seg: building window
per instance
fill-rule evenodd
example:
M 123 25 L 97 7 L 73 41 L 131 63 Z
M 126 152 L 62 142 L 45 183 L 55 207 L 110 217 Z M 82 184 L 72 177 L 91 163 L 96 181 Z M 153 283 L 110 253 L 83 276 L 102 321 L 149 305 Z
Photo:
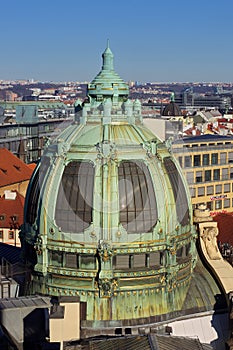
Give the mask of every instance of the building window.
M 215 188 L 215 193 L 217 194 L 222 193 L 222 185 L 216 185 Z
M 213 201 L 205 203 L 207 204 L 207 208 L 212 211 L 213 209 Z
M 201 162 L 200 159 L 201 159 L 200 155 L 194 155 L 194 164 L 193 162 L 194 166 L 200 166 Z
M 229 152 L 228 155 L 228 163 L 233 163 L 233 152 Z
M 205 173 L 205 182 L 210 181 L 211 181 L 211 170 L 206 170 Z
M 80 255 L 80 267 L 81 269 L 85 269 L 89 270 L 87 269 L 95 270 L 96 268 L 96 257 L 94 255 L 90 255 L 86 254 L 88 255 Z
M 94 165 L 92 162 L 84 161 L 72 161 L 65 167 L 59 188 L 56 206 L 55 217 L 57 225 L 61 227 L 62 231 L 76 233 L 82 233 L 85 229 L 89 227 L 92 221 L 93 194 L 94 176 Z
M 202 176 L 202 172 L 201 171 L 197 171 L 196 174 L 196 183 L 199 183 L 203 181 Z
M 62 267 L 63 265 L 63 252 L 57 251 L 50 251 L 50 261 L 51 265 L 56 266 Z
M 190 194 L 192 198 L 195 198 L 196 196 L 196 189 L 194 187 L 190 187 L 189 191 L 190 189 Z
M 3 239 L 3 230 L 0 230 L 0 239 Z
M 226 183 L 228 184 L 224 184 L 224 193 L 226 193 L 230 192 L 230 183 Z
M 29 185 L 28 201 L 26 211 L 26 219 L 28 223 L 33 224 L 36 218 L 38 206 L 39 198 L 43 183 L 46 174 L 49 166 L 50 164 L 50 160 L 49 158 L 44 156 L 41 160 L 37 169 L 33 175 L 32 180 Z
M 229 208 L 230 206 L 230 199 L 225 199 L 224 202 L 224 208 Z
M 214 194 L 214 186 L 207 186 L 207 190 L 205 191 L 207 191 L 207 195 L 211 195 Z
M 144 162 L 122 161 L 119 166 L 118 171 L 119 197 L 120 218 L 120 222 L 128 233 L 133 233 L 148 232 L 152 231 L 157 222 L 158 217 L 157 206 L 153 184 L 148 168 Z
M 209 154 L 203 154 L 203 167 L 204 165 L 207 166 L 209 165 Z
M 172 188 L 176 205 L 176 210 L 177 216 L 179 223 L 183 226 L 188 224 L 189 222 L 189 209 L 186 191 L 183 181 L 177 169 L 175 164 L 170 157 L 166 157 L 164 160 L 164 165 L 170 181 Z
M 185 245 L 185 254 L 187 257 L 190 253 L 191 249 L 191 244 L 189 241 L 189 243 Z
M 187 167 L 191 167 L 191 156 L 186 156 L 184 157 L 185 165 L 185 169 Z
M 222 201 L 221 200 L 217 200 L 216 202 L 215 200 L 215 209 L 217 210 L 222 209 Z
M 179 156 L 178 159 L 180 166 L 183 167 L 183 157 Z
M 228 180 L 229 176 L 228 178 L 228 168 L 223 168 L 222 171 L 222 180 Z
M 220 153 L 220 163 L 221 165 L 226 164 L 226 158 L 227 154 L 225 151 L 224 153 Z
M 220 180 L 220 169 L 214 169 L 213 178 L 213 180 Z
M 78 255 L 76 254 L 70 253 L 66 253 L 65 256 L 65 266 L 68 268 L 73 268 L 77 269 L 79 264 L 78 263 Z
M 157 251 L 157 252 L 150 253 L 149 256 L 149 267 L 151 267 L 160 266 L 162 263 L 162 252 Z
M 230 179 L 233 179 L 233 168 L 230 168 Z
M 218 164 L 218 153 L 213 153 L 211 156 L 211 164 L 214 165 Z
M 127 269 L 129 269 L 129 255 L 118 255 L 113 257 L 113 265 L 115 269 L 120 269 L 118 270 L 124 269 L 122 270 Z
M 9 230 L 8 233 L 8 239 L 14 239 L 14 231 L 13 230 Z
M 183 257 L 183 250 L 184 252 L 183 247 L 181 247 L 177 249 L 176 253 L 176 257 L 179 259 Z
M 133 267 L 136 268 L 145 267 L 146 263 L 146 258 L 145 254 L 135 254 L 133 258 Z
M 186 179 L 188 183 L 189 184 L 193 184 L 194 182 L 194 172 L 187 172 L 186 175 Z
M 205 194 L 205 187 L 198 187 L 198 197 L 206 195 Z

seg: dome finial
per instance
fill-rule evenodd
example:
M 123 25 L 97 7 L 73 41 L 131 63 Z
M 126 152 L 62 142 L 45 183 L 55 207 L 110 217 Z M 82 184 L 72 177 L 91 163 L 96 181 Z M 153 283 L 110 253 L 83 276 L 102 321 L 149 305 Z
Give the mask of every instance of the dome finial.
M 170 98 L 170 102 L 175 102 L 175 96 L 174 92 L 171 92 Z
M 103 58 L 103 64 L 102 69 L 105 70 L 113 71 L 114 70 L 113 63 L 113 57 L 114 57 L 112 52 L 109 46 L 109 39 L 107 39 L 107 46 L 102 56 Z

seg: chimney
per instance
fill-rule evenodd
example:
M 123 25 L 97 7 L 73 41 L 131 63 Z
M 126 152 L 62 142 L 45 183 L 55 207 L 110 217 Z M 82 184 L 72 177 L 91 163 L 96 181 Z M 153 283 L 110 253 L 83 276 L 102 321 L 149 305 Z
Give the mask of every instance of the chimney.
M 6 190 L 4 191 L 5 199 L 10 200 L 15 200 L 17 195 L 17 193 L 10 190 Z

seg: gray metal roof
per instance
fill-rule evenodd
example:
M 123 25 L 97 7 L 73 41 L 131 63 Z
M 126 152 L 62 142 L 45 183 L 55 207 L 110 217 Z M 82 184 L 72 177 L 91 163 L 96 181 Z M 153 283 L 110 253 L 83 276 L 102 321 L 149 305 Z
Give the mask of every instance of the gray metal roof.
M 2 243 L 0 243 L 0 260 L 3 258 L 5 258 L 8 262 L 12 264 L 19 263 L 20 261 L 20 257 L 21 249 L 20 247 L 16 247 L 8 244 Z
M 195 143 L 211 141 L 233 141 L 233 137 L 232 136 L 228 136 L 211 134 L 204 134 L 204 135 L 185 137 L 181 139 L 183 140 L 178 140 L 174 142 L 174 144 L 185 143 Z
M 85 345 L 81 347 L 82 349 L 101 350 L 120 350 L 124 349 L 131 350 L 180 350 L 209 350 L 214 349 L 209 345 L 201 344 L 198 338 L 179 337 L 170 335 L 150 334 L 146 335 L 128 336 L 116 338 L 105 338 L 87 341 Z M 70 347 L 68 346 L 64 349 L 75 349 L 75 347 Z
M 8 298 L 0 299 L 0 310 L 6 309 L 31 307 L 40 308 L 42 307 L 47 308 L 51 306 L 50 297 L 32 296 L 28 296 L 26 297 L 22 297 Z

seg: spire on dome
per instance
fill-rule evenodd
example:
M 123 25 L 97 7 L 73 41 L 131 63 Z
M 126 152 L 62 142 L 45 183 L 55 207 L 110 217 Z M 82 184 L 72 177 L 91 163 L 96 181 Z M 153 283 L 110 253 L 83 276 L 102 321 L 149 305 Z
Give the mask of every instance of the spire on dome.
M 110 48 L 109 41 L 107 39 L 107 46 L 105 50 L 102 55 L 103 61 L 101 70 L 88 86 L 88 96 L 91 98 L 97 99 L 100 101 L 106 98 L 110 98 L 115 101 L 126 101 L 128 97 L 129 93 L 128 85 L 126 84 L 114 70 L 113 61 L 114 56 Z
M 113 64 L 113 60 L 114 56 L 110 48 L 109 43 L 109 38 L 107 41 L 107 46 L 103 54 L 102 53 L 103 63 L 102 70 L 106 70 L 113 71 L 114 69 Z

